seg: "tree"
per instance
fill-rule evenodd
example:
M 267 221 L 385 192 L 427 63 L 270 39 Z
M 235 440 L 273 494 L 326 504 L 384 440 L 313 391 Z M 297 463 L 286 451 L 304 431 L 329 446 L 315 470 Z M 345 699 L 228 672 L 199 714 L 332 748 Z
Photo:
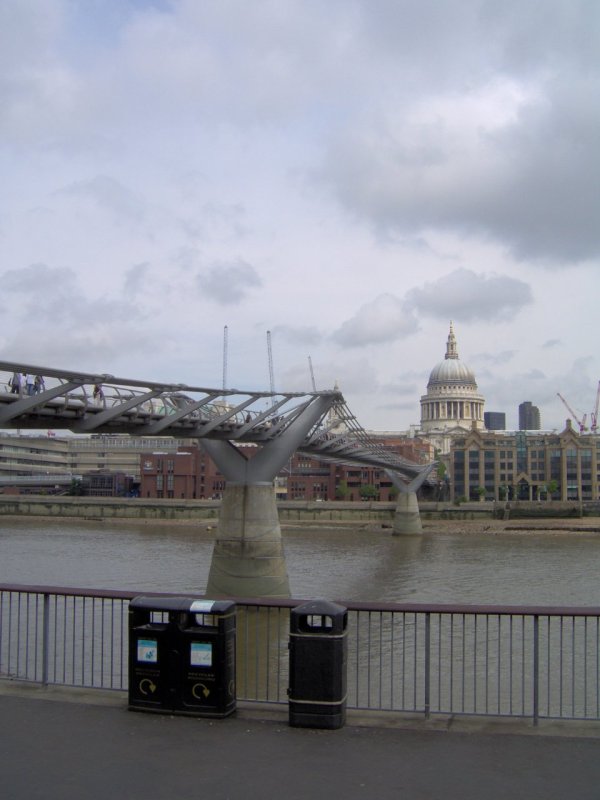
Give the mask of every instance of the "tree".
M 366 484 L 360 487 L 359 492 L 361 498 L 366 499 L 372 499 L 378 495 L 378 490 L 374 485 L 370 484 Z
M 547 497 L 550 501 L 552 499 L 554 494 L 558 491 L 559 485 L 557 480 L 553 479 L 548 482 L 546 487 L 547 489 Z
M 343 480 L 342 479 L 336 487 L 335 491 L 335 495 L 337 499 L 343 500 L 347 498 L 351 493 L 348 487 L 347 481 Z

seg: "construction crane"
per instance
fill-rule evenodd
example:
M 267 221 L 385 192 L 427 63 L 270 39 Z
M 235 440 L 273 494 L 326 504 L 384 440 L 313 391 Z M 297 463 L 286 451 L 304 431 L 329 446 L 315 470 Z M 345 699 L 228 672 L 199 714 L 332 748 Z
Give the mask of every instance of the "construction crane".
M 579 432 L 582 433 L 588 430 L 586 426 L 587 414 L 584 414 L 581 420 L 578 417 L 565 399 L 561 394 L 557 392 L 557 395 L 563 403 L 571 415 L 573 419 L 577 424 L 579 428 Z
M 228 327 L 226 324 L 224 327 L 223 340 L 223 375 L 222 386 L 224 392 L 227 388 L 227 378 L 228 356 Z
M 268 361 L 269 374 L 270 384 L 270 390 L 273 396 L 275 392 L 274 383 L 274 377 L 273 358 L 272 354 L 271 333 L 270 331 L 267 331 L 267 339 Z M 275 403 L 275 399 L 276 398 L 272 397 L 272 405 L 276 404 Z
M 591 414 L 591 431 L 596 434 L 597 431 L 597 425 L 598 415 L 600 403 L 600 380 L 598 383 L 596 395 L 594 411 Z
M 311 356 L 309 354 L 308 359 L 309 367 L 312 384 L 312 386 L 313 392 L 317 392 L 316 384 L 315 379 L 314 373 Z

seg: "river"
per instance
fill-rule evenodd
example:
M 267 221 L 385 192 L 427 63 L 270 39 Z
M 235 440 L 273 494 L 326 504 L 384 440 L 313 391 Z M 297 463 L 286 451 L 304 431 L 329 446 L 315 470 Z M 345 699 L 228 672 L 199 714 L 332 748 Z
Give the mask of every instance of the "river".
M 537 605 L 600 605 L 600 532 L 529 531 L 489 533 L 472 526 L 469 534 L 449 532 L 442 530 L 426 530 L 422 537 L 396 537 L 387 530 L 373 532 L 354 528 L 340 530 L 315 527 L 284 529 L 283 536 L 292 596 L 299 599 L 319 597 L 342 600 Z M 0 582 L 139 591 L 159 591 L 204 594 L 210 563 L 215 532 L 194 525 L 142 524 L 62 520 L 0 519 Z

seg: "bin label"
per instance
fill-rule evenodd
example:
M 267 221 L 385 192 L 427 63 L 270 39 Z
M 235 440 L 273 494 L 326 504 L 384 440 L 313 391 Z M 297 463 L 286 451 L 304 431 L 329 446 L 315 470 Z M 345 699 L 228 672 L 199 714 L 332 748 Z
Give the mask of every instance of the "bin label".
M 137 646 L 137 660 L 146 663 L 157 663 L 158 659 L 157 646 L 157 640 L 151 639 L 138 639 Z
M 190 659 L 190 666 L 212 667 L 212 643 L 191 642 Z
M 215 603 L 212 601 L 196 600 L 192 602 L 190 607 L 190 611 L 194 613 L 210 613 Z

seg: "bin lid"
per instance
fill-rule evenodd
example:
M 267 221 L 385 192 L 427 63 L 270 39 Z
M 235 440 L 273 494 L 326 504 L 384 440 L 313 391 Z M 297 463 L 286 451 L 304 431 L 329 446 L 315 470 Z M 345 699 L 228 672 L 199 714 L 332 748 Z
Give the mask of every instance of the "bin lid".
M 325 615 L 335 617 L 344 616 L 347 612 L 347 608 L 333 602 L 325 600 L 317 599 L 295 607 L 291 611 L 291 615 Z
M 294 608 L 290 611 L 290 635 L 315 635 L 319 636 L 343 633 L 346 629 L 348 616 L 346 607 L 332 602 L 321 600 L 315 600 Z
M 228 600 L 214 600 L 202 597 L 164 596 L 137 596 L 130 601 L 130 608 L 154 611 L 177 611 L 201 614 L 221 615 L 231 613 L 235 608 L 235 603 Z

